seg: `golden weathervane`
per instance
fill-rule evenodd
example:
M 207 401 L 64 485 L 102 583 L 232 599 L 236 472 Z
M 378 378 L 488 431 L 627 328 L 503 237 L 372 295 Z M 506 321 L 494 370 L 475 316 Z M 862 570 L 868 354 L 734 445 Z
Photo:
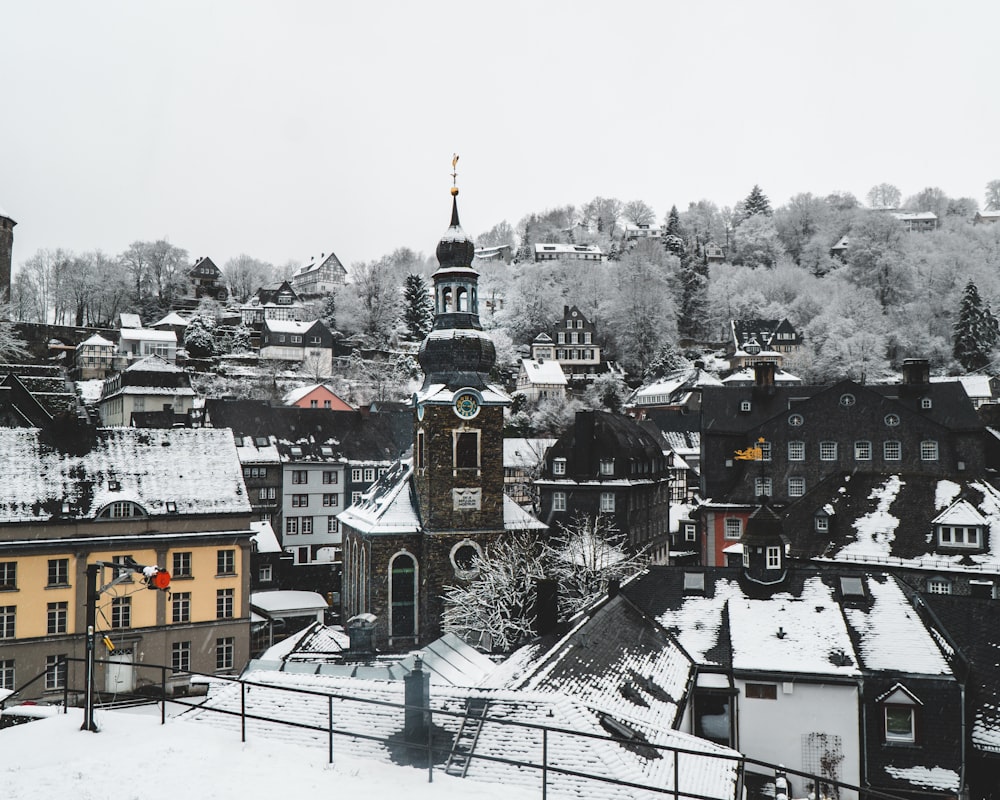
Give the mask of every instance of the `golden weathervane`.
M 761 461 L 763 458 L 763 450 L 762 446 L 765 442 L 765 438 L 759 437 L 756 445 L 742 450 L 735 451 L 735 460 Z

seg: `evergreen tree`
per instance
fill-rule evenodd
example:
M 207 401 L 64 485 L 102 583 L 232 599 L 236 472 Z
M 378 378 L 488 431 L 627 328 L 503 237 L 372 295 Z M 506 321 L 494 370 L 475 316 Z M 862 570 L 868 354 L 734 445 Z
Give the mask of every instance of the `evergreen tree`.
M 645 371 L 643 377 L 644 381 L 651 382 L 664 377 L 675 371 L 689 367 L 690 363 L 682 356 L 675 346 L 666 342 L 659 350 Z
M 336 295 L 330 294 L 324 299 L 322 307 L 319 314 L 319 319 L 331 332 L 336 330 Z
M 704 332 L 709 308 L 708 295 L 708 273 L 706 261 L 703 256 L 693 255 L 682 260 L 680 275 L 682 286 L 680 307 L 678 321 L 678 331 L 680 336 L 697 340 L 701 338 Z
M 755 184 L 749 195 L 743 202 L 743 213 L 748 217 L 760 214 L 767 216 L 772 216 L 772 211 L 769 200 L 757 184 Z
M 988 306 L 984 306 L 975 284 L 971 280 L 965 288 L 960 307 L 958 320 L 954 325 L 954 356 L 967 371 L 981 370 L 989 364 L 992 352 L 1000 336 L 1000 325 Z
M 406 329 L 406 337 L 413 341 L 419 341 L 424 339 L 433 327 L 434 309 L 426 281 L 421 275 L 411 273 L 406 277 L 404 285 L 404 301 L 405 307 L 403 319 Z
M 206 314 L 197 314 L 191 318 L 185 331 L 184 345 L 189 355 L 195 358 L 204 358 L 212 356 L 215 350 L 214 334 L 215 324 L 214 318 Z
M 672 206 L 667 218 L 666 228 L 664 234 L 664 245 L 667 251 L 682 258 L 686 250 L 678 212 L 676 206 Z

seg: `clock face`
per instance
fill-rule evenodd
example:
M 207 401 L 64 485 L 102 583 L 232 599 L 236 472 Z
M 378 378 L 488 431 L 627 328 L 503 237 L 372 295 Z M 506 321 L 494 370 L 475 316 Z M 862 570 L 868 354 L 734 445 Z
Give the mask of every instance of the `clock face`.
M 471 419 L 478 415 L 480 409 L 479 402 L 475 395 L 465 392 L 456 397 L 454 403 L 454 407 L 456 415 L 463 419 Z

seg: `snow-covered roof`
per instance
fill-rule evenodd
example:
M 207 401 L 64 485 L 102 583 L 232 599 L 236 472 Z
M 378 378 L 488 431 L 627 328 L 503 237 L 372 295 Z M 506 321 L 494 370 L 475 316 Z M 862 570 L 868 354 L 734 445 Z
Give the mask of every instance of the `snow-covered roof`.
M 744 369 L 734 372 L 722 380 L 723 385 L 729 385 L 741 383 L 752 385 L 755 381 L 755 374 L 752 366 Z M 780 368 L 775 370 L 774 381 L 775 385 L 782 384 L 802 384 L 802 379 Z M 748 354 L 738 352 L 737 355 L 746 355 Z
M 256 520 L 250 522 L 250 526 L 255 532 L 251 539 L 257 553 L 279 553 L 283 551 L 270 522 L 266 520 Z
M 119 324 L 121 329 L 141 329 L 142 325 L 141 319 L 138 314 L 129 312 L 121 312 L 119 315 Z
M 120 332 L 120 341 L 155 341 L 176 343 L 177 340 L 175 332 L 171 330 L 164 331 L 145 328 L 122 328 Z
M 381 477 L 349 508 L 337 515 L 340 522 L 364 533 L 415 533 L 421 529 L 416 497 L 411 485 L 412 460 L 399 461 Z
M 328 603 L 322 595 L 316 592 L 296 590 L 273 590 L 269 591 L 260 591 L 251 593 L 250 604 L 270 615 L 286 615 L 292 612 L 312 612 L 328 609 Z
M 125 370 L 127 372 L 152 372 L 177 373 L 183 373 L 184 370 L 156 354 L 151 355 L 138 359 L 131 363 Z
M 432 384 L 421 388 L 416 397 L 418 403 L 444 404 L 448 405 L 454 402 L 455 397 L 459 394 L 460 390 L 449 389 L 446 384 Z M 509 405 L 511 400 L 502 387 L 495 384 L 490 384 L 480 391 L 483 405 Z
M 302 322 L 286 320 L 265 320 L 264 324 L 267 329 L 276 333 L 299 334 L 305 334 L 315 324 L 315 320 L 306 322 Z
M 115 343 L 106 339 L 99 334 L 95 333 L 82 342 L 77 347 L 78 350 L 86 346 L 96 347 L 100 346 L 109 347 L 115 347 Z
M 161 325 L 186 326 L 189 324 L 189 320 L 185 319 L 176 312 L 172 311 L 150 327 L 155 327 Z
M 0 522 L 44 521 L 53 517 L 92 518 L 110 502 L 134 501 L 150 515 L 247 513 L 251 510 L 231 432 L 227 429 L 152 429 L 112 428 L 80 432 L 81 441 L 61 441 L 59 450 L 42 431 L 32 428 L 0 428 L 0 459 L 4 466 L 4 477 L 0 484 Z M 167 502 L 176 504 L 176 511 L 167 511 Z
M 544 457 L 546 450 L 557 442 L 556 438 L 527 438 L 511 437 L 503 439 L 503 463 L 505 467 L 531 469 L 538 467 Z
M 706 386 L 720 386 L 724 385 L 717 377 L 703 370 L 696 368 L 689 368 L 675 371 L 664 377 L 643 386 L 636 390 L 629 399 L 630 403 L 641 405 L 662 402 L 662 398 L 668 397 L 682 387 L 699 388 Z
M 239 460 L 243 464 L 281 463 L 281 459 L 277 446 L 270 437 L 236 436 L 235 441 Z
M 532 359 L 521 359 L 521 371 L 527 378 L 530 383 L 536 385 L 567 385 L 567 380 L 559 361 L 539 361 Z
M 957 382 L 961 383 L 967 394 L 970 398 L 987 398 L 992 397 L 992 392 L 989 375 L 964 375 L 955 377 L 931 377 L 929 382 L 934 383 Z
M 524 509 L 522 509 L 509 495 L 503 494 L 504 530 L 543 530 L 549 527 Z

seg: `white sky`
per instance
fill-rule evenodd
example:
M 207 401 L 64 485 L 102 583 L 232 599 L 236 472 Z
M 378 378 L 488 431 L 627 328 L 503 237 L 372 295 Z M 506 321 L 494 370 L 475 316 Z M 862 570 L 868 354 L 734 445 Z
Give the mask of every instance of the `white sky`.
M 776 206 L 798 192 L 853 191 L 861 200 L 875 182 L 893 182 L 907 196 L 929 185 L 982 202 L 984 185 L 1000 175 L 995 154 L 1000 121 L 995 62 L 1000 4 L 985 0 L 812 2 L 547 0 L 494 3 L 394 0 L 372 3 L 237 0 L 41 1 L 6 4 L 0 35 L 0 207 L 15 219 L 15 266 L 43 247 L 120 252 L 133 240 L 161 238 L 221 264 L 241 252 L 278 264 L 332 250 L 348 265 L 407 246 L 430 255 L 448 222 L 451 155 L 458 152 L 463 227 L 474 236 L 506 218 L 512 225 L 529 212 L 603 196 L 646 200 L 660 216 L 700 198 L 731 206 L 758 182 Z

